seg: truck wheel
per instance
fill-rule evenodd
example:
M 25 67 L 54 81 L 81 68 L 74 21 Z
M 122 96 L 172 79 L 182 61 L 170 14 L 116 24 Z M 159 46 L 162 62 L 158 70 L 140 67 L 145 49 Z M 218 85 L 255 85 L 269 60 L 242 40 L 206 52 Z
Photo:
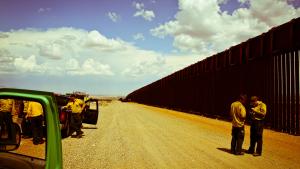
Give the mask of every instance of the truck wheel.
M 16 130 L 16 134 L 17 138 L 16 136 L 17 146 L 18 144 L 17 149 L 19 147 L 21 140 L 21 130 L 19 125 L 15 123 L 14 122 L 14 126 Z
M 66 121 L 64 125 L 64 129 L 62 129 L 61 134 L 62 132 L 62 137 L 65 138 L 67 138 L 70 134 L 70 116 L 71 115 L 67 114 Z

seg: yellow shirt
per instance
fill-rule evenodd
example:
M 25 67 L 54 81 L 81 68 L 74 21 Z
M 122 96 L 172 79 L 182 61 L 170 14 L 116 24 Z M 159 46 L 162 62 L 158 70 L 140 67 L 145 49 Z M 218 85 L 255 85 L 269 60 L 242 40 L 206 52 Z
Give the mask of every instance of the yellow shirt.
M 258 101 L 257 100 L 258 104 L 257 106 L 252 108 L 252 111 L 255 113 L 251 113 L 251 118 L 255 120 L 263 120 L 266 114 L 267 110 L 266 104 L 262 103 L 264 102 Z
M 27 116 L 30 117 L 34 117 L 38 116 L 43 115 L 43 108 L 41 104 L 37 102 L 30 101 L 28 104 Z
M 74 102 L 70 102 L 64 107 L 70 108 L 73 114 L 74 113 L 81 113 L 85 105 L 85 103 L 80 99 L 75 99 Z
M 12 113 L 12 112 L 14 108 L 14 100 L 12 99 L 0 99 L 0 112 L 7 112 Z
M 233 127 L 243 127 L 244 125 L 245 120 L 246 116 L 246 110 L 242 103 L 238 101 L 235 102 L 231 104 L 231 108 L 230 113 L 232 117 L 232 123 Z
M 29 101 L 23 101 L 24 107 L 23 111 L 26 115 L 28 111 L 28 107 Z

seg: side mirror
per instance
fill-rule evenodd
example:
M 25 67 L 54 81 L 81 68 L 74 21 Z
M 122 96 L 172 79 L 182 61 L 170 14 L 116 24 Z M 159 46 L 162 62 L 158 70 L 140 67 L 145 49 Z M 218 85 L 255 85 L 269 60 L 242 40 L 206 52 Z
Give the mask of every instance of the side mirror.
M 7 151 L 12 151 L 18 149 L 19 145 L 20 147 L 21 137 L 21 132 L 20 127 L 19 125 L 15 123 L 5 124 L 6 123 L 1 123 L 0 130 L 0 152 Z

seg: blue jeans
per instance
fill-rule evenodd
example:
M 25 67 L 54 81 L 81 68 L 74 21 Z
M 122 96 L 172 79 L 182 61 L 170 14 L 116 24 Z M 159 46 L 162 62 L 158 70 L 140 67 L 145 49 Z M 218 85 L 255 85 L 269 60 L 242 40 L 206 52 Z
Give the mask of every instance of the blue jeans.
M 0 112 L 0 124 L 1 130 L 0 135 L 1 133 L 0 137 L 1 139 L 1 136 L 4 132 L 5 126 L 6 128 L 8 133 L 8 137 L 9 139 L 12 143 L 16 143 L 16 129 L 12 120 L 12 116 L 10 112 Z
M 232 133 L 231 148 L 231 152 L 235 154 L 238 154 L 242 152 L 242 146 L 244 139 L 244 127 L 232 127 Z
M 71 123 L 70 125 L 73 131 L 76 131 L 77 134 L 81 132 L 82 118 L 80 113 L 72 113 L 71 116 Z
M 43 117 L 41 114 L 40 116 L 32 117 L 29 118 L 31 123 L 31 127 L 33 136 L 33 141 L 34 143 L 38 143 L 42 141 L 43 139 L 43 125 L 42 127 L 43 121 Z
M 252 120 L 251 124 L 250 133 L 250 145 L 249 150 L 248 148 L 249 153 L 254 153 L 255 147 L 256 145 L 256 153 L 261 154 L 262 154 L 262 148 L 263 140 L 262 142 L 263 128 L 264 122 L 261 120 Z

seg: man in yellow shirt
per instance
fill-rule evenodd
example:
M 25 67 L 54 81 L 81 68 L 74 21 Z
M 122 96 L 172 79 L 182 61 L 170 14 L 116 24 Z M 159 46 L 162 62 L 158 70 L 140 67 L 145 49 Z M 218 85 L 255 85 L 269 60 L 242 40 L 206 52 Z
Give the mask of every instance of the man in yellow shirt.
M 250 106 L 251 106 L 250 115 L 251 119 L 250 138 L 250 146 L 247 153 L 252 154 L 255 156 L 261 156 L 262 152 L 262 140 L 263 130 L 264 120 L 267 110 L 266 104 L 265 104 L 261 101 L 258 100 L 260 99 L 256 96 L 252 96 Z M 256 152 L 254 152 L 254 150 L 257 143 Z
M 33 137 L 33 144 L 35 145 L 39 144 L 43 144 L 44 143 L 43 136 L 43 108 L 41 104 L 37 102 L 31 101 L 28 104 L 28 106 L 26 118 L 29 120 L 30 120 Z
M 12 118 L 12 113 L 14 110 L 14 100 L 12 99 L 0 99 L 0 126 L 2 130 L 5 127 L 3 126 L 7 126 L 8 136 L 11 141 L 12 139 L 12 142 L 16 142 L 15 134 L 16 130 L 14 127 L 13 121 Z M 0 134 L 2 134 L 1 132 Z
M 242 150 L 242 146 L 244 139 L 244 124 L 246 116 L 246 110 L 244 106 L 246 104 L 247 96 L 242 94 L 239 96 L 239 100 L 232 103 L 231 106 L 230 112 L 232 119 L 232 133 L 231 148 L 231 152 L 236 155 L 243 155 Z
M 62 108 L 67 108 L 71 110 L 72 111 L 71 118 L 71 129 L 72 127 L 73 131 L 76 131 L 76 135 L 77 137 L 81 137 L 83 133 L 81 130 L 82 122 L 82 118 L 81 114 L 85 107 L 85 104 L 83 100 L 75 98 L 74 96 L 71 96 L 69 101 L 67 105 Z

